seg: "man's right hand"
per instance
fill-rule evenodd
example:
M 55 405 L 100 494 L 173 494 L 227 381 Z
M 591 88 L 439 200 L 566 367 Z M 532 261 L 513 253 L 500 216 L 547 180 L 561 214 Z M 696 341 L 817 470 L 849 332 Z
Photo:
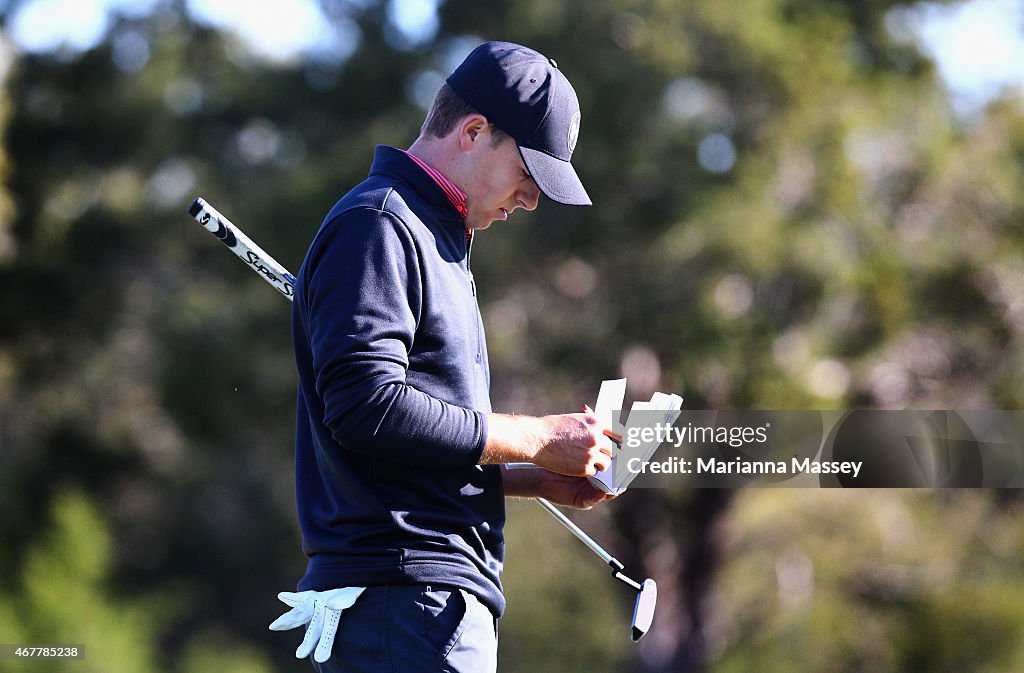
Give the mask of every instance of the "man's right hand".
M 537 417 L 488 414 L 488 441 L 480 461 L 484 464 L 520 462 L 530 462 L 560 474 L 579 477 L 592 476 L 611 465 L 612 448 L 609 440 L 605 437 L 596 417 L 591 412 Z
M 586 413 L 547 416 L 542 418 L 549 428 L 547 442 L 543 444 L 530 461 L 553 472 L 570 476 L 593 476 L 599 471 L 607 469 L 611 465 L 612 449 L 610 443 L 603 435 L 597 419 L 593 414 Z

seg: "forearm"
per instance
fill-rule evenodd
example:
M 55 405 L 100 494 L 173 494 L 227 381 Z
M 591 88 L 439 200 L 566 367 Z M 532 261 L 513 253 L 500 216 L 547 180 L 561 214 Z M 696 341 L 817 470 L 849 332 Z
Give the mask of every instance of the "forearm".
M 550 431 L 544 418 L 488 413 L 486 417 L 487 423 L 487 437 L 485 446 L 479 464 L 501 464 L 519 462 L 533 462 L 539 452 L 550 439 Z
M 338 386 L 335 395 L 324 395 L 327 406 L 325 422 L 339 444 L 355 451 L 369 453 L 411 466 L 450 467 L 470 466 L 479 462 L 487 424 L 481 413 L 443 402 L 405 384 L 392 383 L 367 394 L 361 390 L 366 380 L 353 379 L 347 386 Z
M 538 467 L 522 468 L 514 468 L 502 467 L 502 473 L 505 496 L 510 497 L 516 497 L 529 498 L 542 497 L 542 491 L 541 486 L 546 470 Z
M 591 414 L 570 414 L 539 417 L 505 415 L 492 413 L 486 415 L 487 429 L 486 441 L 479 460 L 479 464 L 500 464 L 516 462 L 529 462 L 556 473 L 574 476 L 591 476 L 610 465 L 611 446 L 597 427 L 597 419 Z

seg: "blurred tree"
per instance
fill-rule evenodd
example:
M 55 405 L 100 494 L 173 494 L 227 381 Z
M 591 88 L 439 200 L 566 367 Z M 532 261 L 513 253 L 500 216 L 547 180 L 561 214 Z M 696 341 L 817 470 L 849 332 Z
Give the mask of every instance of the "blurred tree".
M 245 642 L 267 641 L 266 627 L 278 607 L 275 592 L 292 587 L 301 567 L 290 482 L 294 392 L 286 307 L 190 223 L 184 210 L 198 189 L 240 220 L 264 209 L 269 185 L 301 191 L 336 176 L 293 171 L 308 147 L 291 116 L 303 113 L 287 101 L 308 88 L 302 71 L 269 68 L 241 58 L 219 34 L 191 25 L 173 4 L 141 20 L 119 20 L 101 46 L 74 58 L 21 55 L 6 84 L 12 108 L 4 139 L 14 167 L 7 180 L 17 211 L 10 225 L 14 251 L 0 262 L 0 437 L 3 465 L 0 471 L 0 536 L 4 541 L 0 564 L 13 571 L 22 567 L 60 484 L 76 484 L 109 513 L 117 540 L 112 561 L 118 589 L 130 593 L 154 588 L 176 592 L 182 608 L 160 635 L 164 661 L 205 661 L 212 641 L 195 638 L 209 631 Z M 320 206 L 315 200 L 304 218 L 279 198 L 274 210 L 249 230 L 293 266 L 286 246 L 275 247 L 275 232 L 294 232 L 294 251 L 315 227 Z M 127 62 L 117 50 L 126 35 L 143 40 L 145 59 Z M 282 666 L 304 667 L 285 647 L 274 649 Z M 253 209 L 235 207 L 228 192 Z M 234 189 L 238 177 L 249 189 Z
M 964 490 L 936 494 L 878 490 L 868 499 L 857 493 L 841 491 L 744 492 L 726 525 L 725 545 L 727 558 L 714 599 L 720 607 L 709 632 L 721 659 L 714 670 L 725 672 L 756 670 L 915 671 L 926 673 L 954 670 L 993 671 L 1016 670 L 1023 662 L 1024 586 L 1019 568 L 1023 529 L 1020 506 L 994 507 L 988 493 Z
M 90 671 L 129 670 L 141 673 L 157 670 L 154 636 L 164 619 L 175 611 L 172 603 L 152 595 L 127 601 L 118 598 L 109 585 L 112 550 L 112 541 L 101 516 L 85 495 L 70 490 L 57 496 L 52 509 L 53 521 L 28 549 L 19 574 L 13 583 L 5 583 L 0 594 L 0 632 L 9 643 L 84 645 L 82 659 L 62 661 L 38 661 L 0 660 L 0 671 Z

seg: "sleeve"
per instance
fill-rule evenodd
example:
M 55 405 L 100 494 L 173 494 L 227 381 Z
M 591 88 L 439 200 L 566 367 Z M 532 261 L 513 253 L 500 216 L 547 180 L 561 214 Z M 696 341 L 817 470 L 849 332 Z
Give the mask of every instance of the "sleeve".
M 393 215 L 370 208 L 359 208 L 342 213 L 326 225 L 314 245 L 306 269 L 304 306 L 317 394 L 324 403 L 324 421 L 336 442 L 347 449 L 369 453 L 414 466 L 457 467 L 476 465 L 486 444 L 486 418 L 483 413 L 438 400 L 406 384 L 406 375 L 421 304 L 422 272 L 411 232 Z

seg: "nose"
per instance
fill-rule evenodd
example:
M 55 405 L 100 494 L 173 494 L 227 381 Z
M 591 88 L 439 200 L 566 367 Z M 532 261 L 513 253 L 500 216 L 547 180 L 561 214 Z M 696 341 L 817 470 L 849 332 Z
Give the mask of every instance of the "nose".
M 522 208 L 528 211 L 535 210 L 539 202 L 540 190 L 535 181 L 531 179 L 517 194 L 517 201 Z

